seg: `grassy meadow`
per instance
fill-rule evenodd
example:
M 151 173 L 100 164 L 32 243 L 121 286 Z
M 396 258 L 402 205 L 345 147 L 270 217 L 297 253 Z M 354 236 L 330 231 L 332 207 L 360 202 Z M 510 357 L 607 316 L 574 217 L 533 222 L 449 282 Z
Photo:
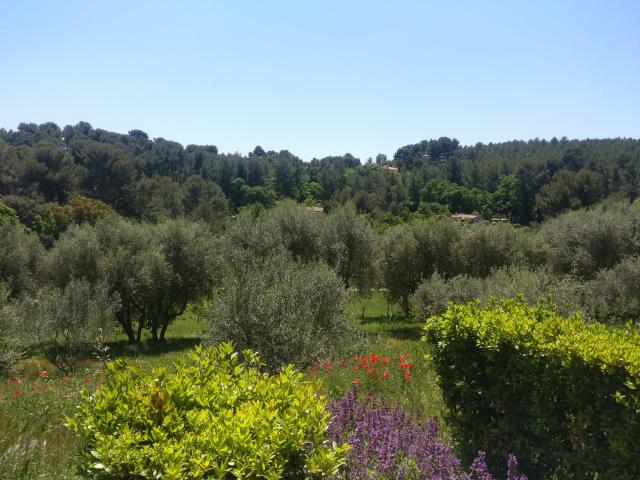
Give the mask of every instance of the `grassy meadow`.
M 82 391 L 96 389 L 103 378 L 104 358 L 99 359 L 95 353 L 88 352 L 74 371 L 66 374 L 58 370 L 41 355 L 32 355 L 18 363 L 8 375 L 0 380 L 0 479 L 74 479 L 74 457 L 80 446 L 79 440 L 64 427 L 64 417 L 73 414 Z M 305 370 L 308 376 L 322 380 L 322 392 L 332 399 L 345 393 L 357 379 L 359 384 L 380 393 L 394 403 L 400 404 L 424 417 L 441 417 L 444 407 L 431 365 L 425 360 L 426 346 L 420 339 L 421 324 L 409 317 L 404 317 L 396 307 L 389 305 L 381 292 L 364 296 L 353 296 L 348 303 L 347 312 L 358 330 L 365 334 L 364 347 L 360 347 L 348 358 L 327 358 Z M 187 311 L 172 327 L 166 344 L 159 345 L 146 341 L 139 345 L 129 345 L 124 338 L 116 338 L 107 342 L 109 358 L 122 358 L 148 372 L 156 367 L 173 365 L 185 351 L 199 343 L 208 326 L 192 311 Z M 446 437 L 446 425 L 442 433 Z M 361 361 L 366 357 L 366 364 Z

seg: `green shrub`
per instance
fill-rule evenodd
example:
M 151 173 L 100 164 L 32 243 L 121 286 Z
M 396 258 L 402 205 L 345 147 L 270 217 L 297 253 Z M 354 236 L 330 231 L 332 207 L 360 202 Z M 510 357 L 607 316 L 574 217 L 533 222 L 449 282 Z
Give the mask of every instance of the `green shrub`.
M 553 304 L 558 312 L 564 315 L 571 315 L 582 309 L 591 311 L 591 299 L 585 298 L 585 287 L 574 278 L 567 275 L 557 275 L 545 268 L 530 269 L 526 267 L 512 266 L 494 270 L 487 278 L 479 278 L 466 275 L 459 275 L 446 279 L 436 274 L 421 283 L 412 297 L 412 305 L 418 319 L 444 313 L 449 302 L 461 304 L 479 299 L 483 304 L 493 298 L 514 298 L 520 295 L 531 305 L 549 301 Z
M 101 330 L 110 331 L 115 323 L 115 315 L 119 302 L 117 297 L 109 294 L 108 287 L 104 282 L 90 283 L 84 280 L 72 280 L 63 288 L 41 289 L 28 298 L 23 299 L 18 305 L 19 315 L 24 337 L 33 343 L 37 340 L 45 347 L 45 351 L 51 362 L 64 371 L 73 370 L 82 353 L 86 353 L 87 347 L 99 337 Z
M 592 278 L 598 270 L 612 268 L 626 256 L 640 256 L 640 201 L 630 205 L 602 205 L 589 210 L 583 210 L 566 213 L 544 224 L 540 234 L 548 245 L 548 265 L 558 272 L 570 273 L 583 278 Z
M 433 354 L 445 400 L 449 408 L 449 424 L 459 439 L 460 452 L 468 462 L 479 448 L 486 449 L 490 463 L 495 467 L 510 451 L 517 455 L 524 470 L 534 478 L 548 478 L 555 473 L 560 478 L 638 479 L 640 475 L 640 336 L 636 331 L 585 323 L 579 315 L 564 319 L 550 309 L 531 307 L 520 301 L 505 300 L 482 307 L 476 303 L 453 305 L 441 316 L 430 317 L 425 326 L 426 338 L 433 346 Z
M 15 360 L 19 358 L 22 353 L 18 347 L 16 339 L 18 328 L 13 304 L 9 301 L 9 289 L 6 284 L 0 283 L 0 374 L 6 372 L 11 366 Z
M 6 283 L 9 289 L 9 296 L 13 298 L 27 295 L 36 289 L 40 280 L 40 273 L 44 252 L 44 248 L 35 234 L 22 230 L 8 223 L 0 224 L 0 282 Z
M 222 344 L 215 348 L 196 348 L 185 361 L 176 365 L 176 374 L 168 374 L 163 368 L 147 375 L 119 360 L 107 366 L 107 380 L 93 395 L 86 394 L 75 417 L 66 419 L 68 426 L 82 437 L 84 443 L 81 470 L 85 477 L 99 479 L 143 478 L 184 479 L 288 479 L 321 478 L 335 475 L 344 460 L 348 446 L 342 445 L 329 446 L 326 437 L 329 417 L 324 397 L 316 395 L 316 385 L 303 380 L 303 375 L 288 366 L 272 377 L 261 372 L 259 359 L 251 352 L 235 353 L 231 344 Z
M 630 320 L 638 320 L 640 316 L 640 292 L 638 288 L 640 281 L 640 257 L 628 257 L 623 259 L 611 269 L 598 271 L 593 280 L 586 282 L 585 288 L 589 294 L 585 296 L 586 307 L 593 317 L 599 320 L 613 323 L 618 322 L 626 322 Z
M 303 366 L 334 353 L 341 343 L 354 341 L 353 337 L 349 335 L 348 323 L 343 311 L 347 293 L 341 280 L 330 267 L 321 263 L 304 264 L 293 260 L 285 254 L 263 259 L 250 256 L 236 259 L 235 275 L 227 280 L 225 286 L 213 303 L 208 314 L 212 327 L 207 341 L 211 344 L 232 340 L 240 349 L 248 348 L 258 352 L 270 368 L 276 369 L 285 364 L 292 363 Z

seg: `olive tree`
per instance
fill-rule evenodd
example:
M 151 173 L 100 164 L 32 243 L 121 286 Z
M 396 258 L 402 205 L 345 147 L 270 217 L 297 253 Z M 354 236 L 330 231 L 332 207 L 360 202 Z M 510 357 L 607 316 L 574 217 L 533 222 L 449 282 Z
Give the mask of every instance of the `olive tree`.
M 159 244 L 145 252 L 145 273 L 150 282 L 143 298 L 148 324 L 154 341 L 164 341 L 167 328 L 171 322 L 185 311 L 189 303 L 196 301 L 209 295 L 216 284 L 220 282 L 221 272 L 220 258 L 210 230 L 205 223 L 183 220 L 172 220 L 156 226 L 155 234 Z
M 592 209 L 566 213 L 546 223 L 540 233 L 547 244 L 549 265 L 558 272 L 573 274 L 583 278 L 592 278 L 598 270 L 613 267 L 625 257 L 640 255 L 640 203 L 636 202 L 635 205 L 622 207 L 616 206 L 604 206 Z
M 412 234 L 409 226 L 402 225 L 389 229 L 382 238 L 381 256 L 382 283 L 389 299 L 399 303 L 404 313 L 408 314 L 410 305 L 409 300 L 421 278 L 417 260 L 420 245 Z
M 248 348 L 259 352 L 271 369 L 289 363 L 306 365 L 328 354 L 345 340 L 348 327 L 343 311 L 346 291 L 342 282 L 331 268 L 321 263 L 306 263 L 296 262 L 287 255 L 280 254 L 263 260 L 250 255 L 237 260 L 235 275 L 226 281 L 216 298 L 210 310 L 211 331 L 208 339 L 210 343 L 233 341 L 238 349 Z
M 150 328 L 154 341 L 164 341 L 169 324 L 184 311 L 189 303 L 208 295 L 218 281 L 221 270 L 218 261 L 219 255 L 212 233 L 204 223 L 185 220 L 170 220 L 160 224 L 134 223 L 118 220 L 104 220 L 95 226 L 85 225 L 71 227 L 56 243 L 49 253 L 47 260 L 47 269 L 52 283 L 59 288 L 63 288 L 74 280 L 85 280 L 92 284 L 100 282 L 107 283 L 110 295 L 118 298 L 119 306 L 116 312 L 116 318 L 131 342 L 140 342 L 143 328 Z
M 8 289 L 8 295 L 12 297 L 19 297 L 34 291 L 40 281 L 39 277 L 44 253 L 44 248 L 36 235 L 15 227 L 8 223 L 0 224 L 0 282 L 4 282 Z
M 14 307 L 10 301 L 9 296 L 9 289 L 6 284 L 0 283 L 0 373 L 5 372 L 20 355 L 22 350 L 18 347 L 18 324 Z
M 108 286 L 103 282 L 90 283 L 85 279 L 74 279 L 61 288 L 42 289 L 32 296 L 23 300 L 19 306 L 19 314 L 22 318 L 21 323 L 47 347 L 45 350 L 56 365 L 64 370 L 72 370 L 79 353 L 95 340 L 102 329 L 111 329 L 119 299 L 109 294 Z
M 322 228 L 319 217 L 308 211 L 303 207 L 290 201 L 280 203 L 275 209 L 269 211 L 264 221 L 271 222 L 276 226 L 279 233 L 280 240 L 284 248 L 290 252 L 294 259 L 307 262 L 317 260 L 320 256 L 321 251 L 320 239 Z
M 326 216 L 323 220 L 320 233 L 322 243 L 323 257 L 327 264 L 331 266 L 343 280 L 346 286 L 356 287 L 361 291 L 374 286 L 376 282 L 376 264 L 378 252 L 378 246 L 377 237 L 371 226 L 363 217 L 358 215 L 353 206 L 349 205 L 339 208 Z

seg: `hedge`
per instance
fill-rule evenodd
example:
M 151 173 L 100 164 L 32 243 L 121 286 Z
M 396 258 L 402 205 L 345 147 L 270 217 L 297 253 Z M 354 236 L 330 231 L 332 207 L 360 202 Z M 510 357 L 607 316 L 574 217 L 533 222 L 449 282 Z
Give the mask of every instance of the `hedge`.
M 640 334 L 633 327 L 617 328 L 587 322 L 578 314 L 569 318 L 561 317 L 551 309 L 529 306 L 521 300 L 495 300 L 483 307 L 478 303 L 450 305 L 444 315 L 427 318 L 424 339 L 433 344 L 432 354 L 448 409 L 449 423 L 458 441 L 462 460 L 470 461 L 479 449 L 486 449 L 489 466 L 497 467 L 509 452 L 516 454 L 524 471 L 533 479 L 560 478 L 623 480 L 640 478 Z

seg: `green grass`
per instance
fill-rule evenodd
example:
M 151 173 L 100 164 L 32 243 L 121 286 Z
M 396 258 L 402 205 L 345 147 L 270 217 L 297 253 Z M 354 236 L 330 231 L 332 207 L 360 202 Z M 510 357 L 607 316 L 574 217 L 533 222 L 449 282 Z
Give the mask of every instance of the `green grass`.
M 82 389 L 96 389 L 102 379 L 102 363 L 89 355 L 67 376 L 45 360 L 43 354 L 34 354 L 30 359 L 18 363 L 8 375 L 0 379 L 0 479 L 74 479 L 73 457 L 80 447 L 80 441 L 63 427 L 64 417 L 73 414 Z M 389 365 L 378 364 L 378 371 L 367 376 L 362 369 L 353 372 L 353 358 L 324 359 L 334 361 L 334 367 L 326 368 L 319 365 L 308 371 L 309 376 L 322 379 L 324 393 L 335 399 L 352 387 L 355 376 L 359 377 L 359 390 L 364 391 L 369 388 L 383 395 L 391 402 L 400 404 L 424 417 L 442 417 L 444 407 L 433 369 L 425 359 L 426 345 L 419 341 L 421 324 L 409 317 L 404 317 L 396 307 L 388 304 L 381 293 L 377 292 L 367 296 L 352 296 L 346 310 L 358 329 L 365 334 L 365 343 L 349 354 L 368 357 L 373 353 L 389 359 Z M 123 335 L 118 334 L 108 342 L 110 356 L 123 358 L 147 371 L 159 366 L 171 366 L 188 350 L 200 342 L 207 328 L 206 322 L 200 321 L 194 310 L 190 309 L 167 330 L 167 343 L 159 345 L 151 343 L 147 337 L 141 345 L 129 345 Z M 400 364 L 400 354 L 411 354 L 406 361 L 415 365 L 409 369 L 412 378 L 406 379 Z M 46 378 L 39 375 L 42 370 L 47 372 Z M 347 360 L 347 365 L 340 365 L 340 360 Z M 389 372 L 389 377 L 382 377 L 385 370 Z

